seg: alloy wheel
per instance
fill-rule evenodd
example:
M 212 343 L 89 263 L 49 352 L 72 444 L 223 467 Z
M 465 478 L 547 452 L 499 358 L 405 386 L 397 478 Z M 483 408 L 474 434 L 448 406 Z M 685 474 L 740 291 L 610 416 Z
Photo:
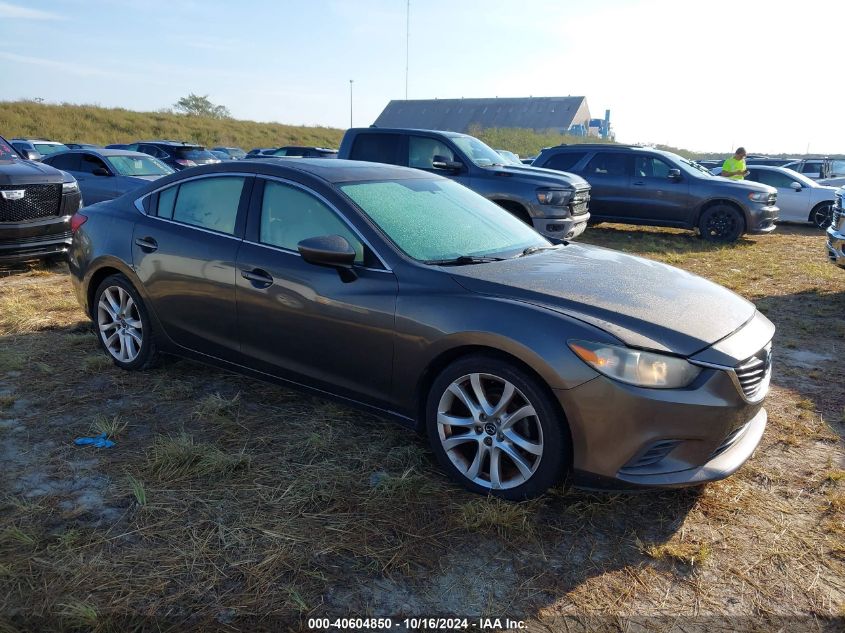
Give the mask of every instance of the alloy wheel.
M 471 373 L 454 380 L 441 396 L 437 411 L 437 431 L 443 449 L 450 460 L 462 475 L 475 484 L 488 489 L 509 489 L 526 483 L 538 469 L 544 450 L 543 431 L 535 408 L 522 392 L 509 381 L 489 373 Z
M 723 239 L 734 234 L 737 227 L 737 219 L 734 213 L 727 210 L 720 209 L 713 213 L 707 220 L 705 230 L 708 236 L 719 239 Z
M 97 319 L 100 336 L 108 352 L 117 360 L 124 363 L 130 363 L 136 359 L 141 351 L 143 340 L 143 326 L 138 307 L 129 292 L 120 286 L 110 286 L 101 293 L 97 308 Z
M 815 225 L 817 227 L 822 230 L 826 230 L 831 225 L 832 221 L 833 205 L 831 204 L 822 205 L 813 210 L 811 220 Z

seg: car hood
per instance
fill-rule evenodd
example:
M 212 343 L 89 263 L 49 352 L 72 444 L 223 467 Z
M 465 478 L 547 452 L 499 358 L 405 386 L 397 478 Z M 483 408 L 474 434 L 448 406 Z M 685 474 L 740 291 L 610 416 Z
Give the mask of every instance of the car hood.
M 777 188 L 754 181 L 744 180 L 733 180 L 729 178 L 721 176 L 716 176 L 721 185 L 729 185 L 737 190 L 743 190 L 747 192 L 758 192 L 762 191 L 777 194 Z
M 483 168 L 502 178 L 515 177 L 519 178 L 523 181 L 535 181 L 538 185 L 545 186 L 563 186 L 568 185 L 577 189 L 584 189 L 590 187 L 589 183 L 581 177 L 575 174 L 548 169 L 533 167 L 526 165 L 522 167 L 506 165 L 501 166 L 497 165 Z
M 20 160 L 6 160 L 0 162 L 0 185 L 11 185 L 62 183 L 65 179 L 62 172 L 48 165 L 39 162 Z
M 678 268 L 650 260 L 591 245 L 569 244 L 558 249 L 502 261 L 446 269 L 460 285 L 473 292 L 510 298 L 546 307 L 601 328 L 630 346 L 690 356 L 727 336 L 754 317 L 756 309 L 752 303 L 721 286 Z

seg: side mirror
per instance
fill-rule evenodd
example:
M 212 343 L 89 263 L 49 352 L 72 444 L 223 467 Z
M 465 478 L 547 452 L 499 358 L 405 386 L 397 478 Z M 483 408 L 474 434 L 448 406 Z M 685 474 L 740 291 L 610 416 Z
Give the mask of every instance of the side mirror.
M 40 161 L 43 157 L 38 151 L 26 149 L 21 149 L 23 150 L 19 150 L 22 155 L 26 160 L 35 161 Z
M 304 239 L 298 243 L 298 250 L 304 261 L 314 265 L 336 268 L 344 282 L 350 282 L 357 278 L 353 268 L 356 255 L 355 251 L 344 237 L 337 235 L 326 235 Z
M 797 182 L 793 181 L 794 182 L 791 182 L 790 186 L 793 190 L 797 192 L 802 190 L 803 188 L 801 184 Z
M 444 156 L 440 155 L 434 155 L 432 161 L 432 168 L 437 169 L 445 170 L 453 172 L 460 171 L 463 167 L 463 162 L 448 159 Z
M 96 176 L 110 176 L 111 174 L 106 168 L 102 167 L 98 167 L 94 169 L 92 173 Z
M 667 179 L 674 181 L 682 179 L 681 178 L 681 173 L 680 169 L 670 169 L 667 174 Z

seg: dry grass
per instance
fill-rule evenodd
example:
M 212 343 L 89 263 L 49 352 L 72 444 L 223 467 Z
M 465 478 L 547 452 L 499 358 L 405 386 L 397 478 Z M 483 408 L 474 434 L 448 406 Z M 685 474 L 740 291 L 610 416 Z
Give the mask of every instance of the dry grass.
M 4 480 L 0 481 L 0 630 L 133 630 L 158 615 L 165 630 L 279 630 L 304 628 L 305 617 L 359 615 L 495 614 L 528 620 L 532 629 L 624 630 L 631 616 L 717 617 L 709 630 L 739 630 L 742 614 L 761 629 L 793 630 L 807 621 L 770 618 L 842 616 L 845 599 L 845 522 L 842 442 L 845 372 L 840 362 L 845 334 L 845 274 L 825 262 L 820 233 L 794 227 L 725 247 L 712 247 L 680 231 L 598 226 L 583 239 L 672 263 L 722 283 L 756 302 L 777 325 L 774 383 L 767 405 L 771 422 L 756 456 L 732 478 L 699 489 L 630 495 L 593 494 L 560 488 L 532 503 L 510 504 L 471 495 L 446 482 L 422 439 L 390 422 L 333 403 L 183 361 L 144 373 L 125 373 L 105 362 L 62 273 L 40 267 L 0 273 L 0 388 L 9 405 L 0 412 Z M 99 450 L 73 446 L 70 440 L 90 427 L 117 439 L 114 448 Z M 641 630 L 669 630 L 674 620 L 645 620 Z

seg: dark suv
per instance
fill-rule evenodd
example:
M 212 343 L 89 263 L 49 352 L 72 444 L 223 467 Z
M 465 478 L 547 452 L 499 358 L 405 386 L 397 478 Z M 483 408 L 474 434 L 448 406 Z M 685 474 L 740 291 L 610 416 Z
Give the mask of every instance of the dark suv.
M 714 241 L 736 241 L 743 233 L 766 233 L 774 230 L 779 211 L 775 204 L 778 191 L 772 187 L 754 182 L 731 180 L 713 175 L 706 169 L 673 153 L 645 147 L 601 144 L 560 145 L 544 149 L 534 162 L 534 166 L 576 173 L 587 179 L 591 186 L 591 212 L 593 221 L 602 221 L 697 229 L 703 238 Z
M 9 262 L 65 254 L 71 243 L 70 217 L 82 206 L 78 185 L 73 177 L 48 165 L 26 160 L 4 139 L 0 136 L 0 262 Z
M 589 217 L 590 185 L 580 177 L 527 166 L 519 167 L 505 164 L 505 160 L 494 150 L 472 136 L 453 132 L 410 129 L 371 128 L 348 129 L 342 140 L 337 158 L 386 163 L 415 168 L 448 177 L 495 202 L 545 235 L 553 238 L 566 239 L 577 237 L 585 230 Z
M 263 158 L 271 156 L 276 157 L 318 158 L 336 158 L 338 154 L 338 150 L 334 149 L 310 146 L 284 146 L 273 150 L 262 150 L 258 151 L 254 150 L 244 157 L 248 159 Z
M 160 160 L 174 169 L 179 170 L 199 165 L 217 163 L 221 161 L 203 146 L 189 143 L 174 141 L 141 141 L 123 146 L 122 149 L 143 152 Z

